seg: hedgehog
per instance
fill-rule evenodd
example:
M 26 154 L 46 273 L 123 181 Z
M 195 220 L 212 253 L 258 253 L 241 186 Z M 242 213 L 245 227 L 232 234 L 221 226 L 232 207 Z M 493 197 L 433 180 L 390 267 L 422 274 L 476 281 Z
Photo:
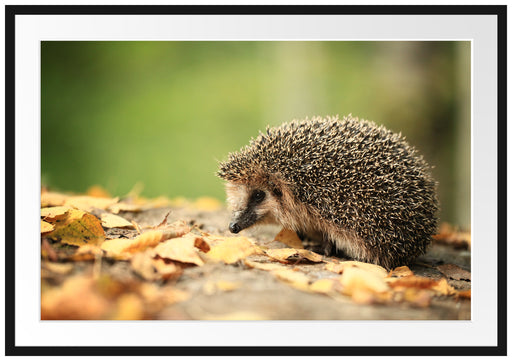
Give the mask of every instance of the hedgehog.
M 431 175 L 431 168 L 415 148 L 407 143 L 404 137 L 372 122 L 349 115 L 344 117 L 314 117 L 310 119 L 292 121 L 266 130 L 239 151 L 230 153 L 227 160 L 220 163 L 217 176 L 226 181 L 227 202 L 232 211 L 232 218 L 228 228 L 233 234 L 257 224 L 274 223 L 294 231 L 303 238 L 318 241 L 325 256 L 342 255 L 359 261 L 377 264 L 389 269 L 408 264 L 425 252 L 438 226 L 438 212 L 437 183 Z

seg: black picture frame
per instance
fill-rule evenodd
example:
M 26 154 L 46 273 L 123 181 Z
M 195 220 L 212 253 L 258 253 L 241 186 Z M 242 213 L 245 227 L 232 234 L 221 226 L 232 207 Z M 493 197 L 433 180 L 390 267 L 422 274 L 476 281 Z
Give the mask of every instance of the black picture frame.
M 63 5 L 39 6 L 7 5 L 5 9 L 5 172 L 5 260 L 5 354 L 9 356 L 41 355 L 48 356 L 66 356 L 73 355 L 88 356 L 107 355 L 130 356 L 155 355 L 192 356 L 197 355 L 256 356 L 273 355 L 306 356 L 321 355 L 325 356 L 346 355 L 424 356 L 455 355 L 464 356 L 507 355 L 507 273 L 506 269 L 507 245 L 507 149 L 507 6 L 426 5 L 414 6 L 390 5 L 353 5 L 349 6 L 331 5 L 276 5 L 272 6 L 248 5 L 209 5 L 187 6 L 135 5 L 111 5 L 105 6 L 91 5 L 61 6 Z M 159 14 L 222 15 L 290 14 L 315 15 L 323 14 L 368 15 L 411 15 L 452 14 L 497 15 L 498 63 L 498 133 L 497 137 L 498 171 L 498 277 L 496 281 L 498 285 L 497 347 L 476 346 L 472 347 L 445 346 L 441 347 L 296 347 L 209 347 L 118 347 L 114 346 L 94 347 L 63 347 L 17 346 L 15 336 L 15 251 L 14 210 L 18 205 L 15 198 L 15 92 L 15 24 L 17 15 L 44 15 L 47 14 L 59 14 L 63 15 L 122 14 L 140 15 Z

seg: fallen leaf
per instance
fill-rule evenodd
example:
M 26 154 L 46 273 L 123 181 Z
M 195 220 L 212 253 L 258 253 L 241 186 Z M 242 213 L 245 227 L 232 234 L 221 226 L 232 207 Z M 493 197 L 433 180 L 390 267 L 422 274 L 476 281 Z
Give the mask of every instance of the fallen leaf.
M 311 292 L 322 293 L 328 294 L 336 290 L 336 288 L 339 288 L 340 284 L 340 283 L 339 279 L 327 278 L 329 279 L 320 279 L 312 283 L 309 288 Z
M 457 298 L 471 299 L 471 289 L 469 290 L 463 291 L 459 291 L 456 296 L 457 296 Z
M 179 266 L 176 262 L 168 262 L 161 258 L 153 258 L 153 264 L 155 269 L 160 276 L 159 278 L 166 280 L 170 279 L 174 279 L 180 277 L 183 272 L 183 268 Z
M 432 289 L 436 291 L 442 295 L 453 295 L 457 293 L 457 291 L 451 286 L 450 286 L 445 278 L 441 278 L 433 287 L 432 285 Z
M 79 209 L 86 211 L 91 211 L 96 208 L 105 210 L 109 207 L 117 203 L 119 198 L 100 198 L 88 196 L 71 196 L 73 197 L 68 197 L 65 201 L 63 205 L 66 206 Z
M 398 277 L 402 277 L 411 276 L 415 274 L 406 266 L 402 266 L 396 268 L 391 271 L 390 272 L 388 276 L 391 277 L 393 276 Z
M 142 251 L 149 247 L 153 247 L 165 239 L 164 231 L 158 230 L 150 230 L 140 235 L 133 239 L 129 239 L 119 238 L 105 241 L 101 245 L 101 249 L 107 252 L 107 256 L 122 259 L 129 259 L 133 253 Z
M 64 205 L 65 202 L 69 196 L 67 195 L 54 192 L 42 192 L 41 195 L 41 207 L 43 208 L 45 207 L 60 206 Z
M 212 246 L 210 250 L 207 254 L 209 258 L 218 261 L 223 261 L 224 263 L 231 264 L 236 262 L 249 256 L 254 254 L 258 254 L 262 252 L 261 250 L 245 237 L 237 237 L 227 238 L 223 240 Z
M 257 262 L 246 259 L 245 258 L 244 263 L 249 267 L 254 268 L 266 271 L 283 270 L 283 269 L 287 271 L 288 267 L 278 264 L 272 263 L 267 263 Z
M 162 243 L 155 247 L 154 252 L 157 255 L 162 258 L 173 260 L 185 263 L 192 263 L 201 266 L 205 263 L 204 262 L 199 255 L 196 246 L 196 239 L 201 239 L 201 237 L 192 234 L 188 234 L 179 238 L 173 238 Z
M 411 276 L 407 276 L 400 278 L 387 278 L 386 281 L 391 287 L 396 288 L 410 288 L 429 289 L 438 284 L 439 281 L 434 279 L 418 276 L 413 275 Z
M 443 264 L 445 265 L 441 265 L 437 266 L 437 269 L 447 277 L 456 280 L 464 280 L 471 281 L 471 272 L 465 270 L 458 266 L 454 264 Z
M 323 258 L 322 256 L 318 254 L 308 250 L 303 249 L 285 248 L 279 249 L 269 249 L 264 252 L 270 257 L 284 263 L 296 262 L 302 259 L 306 259 L 310 261 L 315 263 L 322 262 Z
M 340 279 L 341 284 L 343 287 L 343 293 L 351 295 L 358 290 L 365 290 L 374 293 L 383 293 L 389 290 L 389 285 L 385 282 L 383 277 L 371 270 L 355 267 L 349 267 L 343 271 L 343 275 Z
M 41 217 L 44 221 L 51 222 L 65 218 L 66 214 L 70 209 L 69 207 L 59 206 L 55 207 L 51 207 L 43 208 L 41 210 Z
M 402 296 L 403 300 L 418 307 L 426 307 L 430 306 L 432 295 L 428 290 L 424 289 L 409 288 L 404 291 Z
M 275 237 L 274 240 L 280 242 L 289 246 L 292 248 L 299 249 L 303 249 L 304 247 L 301 240 L 297 235 L 295 231 L 283 228 Z
M 81 210 L 71 209 L 66 213 L 66 217 L 54 223 L 55 229 L 47 236 L 55 240 L 59 240 L 63 243 L 79 246 L 86 244 L 101 244 L 105 238 L 105 234 L 100 222 L 96 217 Z
M 382 278 L 387 276 L 388 272 L 383 267 L 373 264 L 356 261 L 344 261 L 339 263 L 327 262 L 324 268 L 330 271 L 340 274 L 344 273 L 348 269 L 355 268 L 367 271 L 372 273 Z
M 122 217 L 112 214 L 108 213 L 104 213 L 102 214 L 101 215 L 101 222 L 103 227 L 108 228 L 119 228 L 128 227 L 133 228 L 133 225 L 129 221 Z
M 47 233 L 53 231 L 55 227 L 51 224 L 41 220 L 41 233 Z

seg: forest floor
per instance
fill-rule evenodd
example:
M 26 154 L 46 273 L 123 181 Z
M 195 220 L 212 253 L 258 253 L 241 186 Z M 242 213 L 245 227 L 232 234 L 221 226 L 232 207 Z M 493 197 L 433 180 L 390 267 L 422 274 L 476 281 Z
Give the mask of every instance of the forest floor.
M 471 316 L 471 267 L 470 234 L 457 231 L 445 224 L 427 253 L 416 260 L 414 264 L 388 271 L 378 266 L 332 257 L 326 257 L 304 249 L 294 233 L 272 226 L 263 226 L 243 231 L 235 237 L 228 232 L 229 213 L 219 202 L 205 198 L 192 202 L 162 199 L 149 200 L 134 196 L 119 200 L 97 192 L 89 195 L 75 196 L 43 191 L 41 197 L 41 319 L 194 320 L 469 320 Z

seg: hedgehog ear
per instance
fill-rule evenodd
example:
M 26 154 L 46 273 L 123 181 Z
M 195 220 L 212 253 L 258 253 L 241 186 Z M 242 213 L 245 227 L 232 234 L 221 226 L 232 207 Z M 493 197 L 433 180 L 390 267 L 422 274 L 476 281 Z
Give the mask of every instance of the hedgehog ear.
M 269 187 L 272 194 L 277 197 L 281 197 L 282 196 L 282 192 L 279 186 L 274 183 L 273 181 L 269 181 Z

